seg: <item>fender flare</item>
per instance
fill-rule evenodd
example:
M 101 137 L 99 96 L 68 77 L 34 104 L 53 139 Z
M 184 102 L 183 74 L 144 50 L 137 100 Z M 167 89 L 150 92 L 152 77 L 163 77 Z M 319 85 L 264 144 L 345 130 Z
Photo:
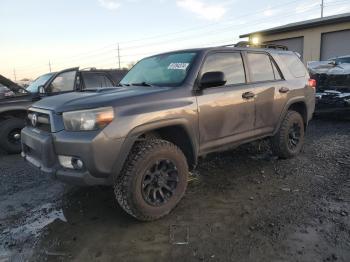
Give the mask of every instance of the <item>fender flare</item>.
M 188 136 L 191 142 L 192 151 L 194 158 L 195 163 L 198 157 L 199 146 L 198 145 L 198 139 L 194 130 L 190 126 L 189 122 L 185 119 L 181 118 L 177 118 L 175 119 L 168 119 L 160 121 L 142 124 L 133 128 L 128 134 L 125 139 L 119 152 L 119 155 L 116 162 L 113 167 L 113 173 L 111 177 L 118 177 L 133 146 L 139 137 L 141 135 L 148 132 L 161 128 L 173 126 L 180 126 L 184 129 Z
M 4 113 L 10 112 L 13 111 L 22 111 L 26 113 L 28 109 L 28 107 L 24 107 L 14 106 L 13 107 L 11 106 L 9 107 L 8 107 L 0 109 L 0 115 Z
M 305 104 L 306 111 L 308 110 L 307 108 L 307 104 L 305 98 L 301 96 L 297 97 L 295 97 L 289 100 L 285 105 L 280 116 L 275 129 L 273 132 L 273 135 L 275 135 L 278 131 L 282 123 L 282 122 L 286 115 L 290 106 L 296 103 L 300 103 L 301 102 Z M 308 120 L 305 121 L 307 121 L 306 125 L 308 124 Z

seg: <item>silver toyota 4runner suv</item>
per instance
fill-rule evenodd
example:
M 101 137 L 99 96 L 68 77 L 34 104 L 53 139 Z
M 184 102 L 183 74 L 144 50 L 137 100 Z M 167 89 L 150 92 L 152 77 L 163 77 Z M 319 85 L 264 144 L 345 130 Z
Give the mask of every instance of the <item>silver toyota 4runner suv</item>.
M 29 109 L 27 125 L 22 131 L 22 155 L 24 159 L 42 171 L 59 180 L 69 183 L 84 185 L 113 185 L 117 201 L 126 212 L 138 219 L 146 221 L 158 219 L 169 213 L 177 204 L 185 194 L 189 173 L 196 165 L 198 157 L 213 152 L 228 149 L 245 143 L 264 138 L 270 138 L 273 152 L 281 158 L 293 157 L 299 153 L 303 145 L 305 129 L 314 112 L 315 100 L 315 81 L 309 75 L 303 64 L 294 52 L 276 49 L 225 47 L 212 47 L 171 52 L 153 56 L 143 59 L 135 65 L 123 79 L 118 89 L 95 92 L 83 91 L 46 98 L 36 103 Z

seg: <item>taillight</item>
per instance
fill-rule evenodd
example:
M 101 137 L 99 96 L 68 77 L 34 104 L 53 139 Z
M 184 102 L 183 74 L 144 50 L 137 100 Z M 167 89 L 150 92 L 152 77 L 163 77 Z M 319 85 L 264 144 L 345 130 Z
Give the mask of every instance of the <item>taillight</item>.
M 309 79 L 308 82 L 308 86 L 313 87 L 311 88 L 316 88 L 317 82 L 315 79 Z

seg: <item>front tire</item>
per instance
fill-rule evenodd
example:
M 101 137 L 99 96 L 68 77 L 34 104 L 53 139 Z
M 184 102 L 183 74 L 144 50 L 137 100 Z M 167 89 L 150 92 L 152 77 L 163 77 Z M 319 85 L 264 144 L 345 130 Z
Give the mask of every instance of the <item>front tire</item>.
M 19 118 L 11 118 L 0 122 L 0 145 L 3 150 L 10 154 L 17 154 L 21 152 L 21 141 L 20 137 L 21 131 L 24 127 L 25 125 L 24 120 Z
M 272 137 L 271 141 L 272 149 L 273 153 L 281 158 L 285 159 L 295 157 L 301 151 L 304 141 L 304 133 L 305 131 L 303 118 L 298 112 L 290 110 L 287 113 L 281 124 L 279 131 Z
M 187 187 L 188 173 L 188 165 L 185 157 L 182 151 L 175 145 L 167 141 L 159 139 L 150 139 L 136 144 L 133 148 L 129 156 L 119 177 L 115 179 L 114 191 L 119 205 L 129 214 L 141 221 L 150 221 L 158 219 L 170 213 L 175 207 L 184 195 Z

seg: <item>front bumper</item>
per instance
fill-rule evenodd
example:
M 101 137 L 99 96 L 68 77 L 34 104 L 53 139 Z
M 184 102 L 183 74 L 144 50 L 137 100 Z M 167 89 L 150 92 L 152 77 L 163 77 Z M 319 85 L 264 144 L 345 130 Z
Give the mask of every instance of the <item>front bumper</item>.
M 316 108 L 315 112 L 318 113 L 350 113 L 350 93 L 343 93 L 335 91 L 327 91 L 329 92 L 317 93 L 316 94 Z
M 70 132 L 62 131 L 55 133 L 51 133 L 36 129 L 29 126 L 23 129 L 21 134 L 22 142 L 22 155 L 25 160 L 37 168 L 43 173 L 47 174 L 54 178 L 64 182 L 81 185 L 110 185 L 113 183 L 112 176 L 115 170 L 121 169 L 115 165 L 121 162 L 117 161 L 124 141 L 124 139 L 111 139 L 106 137 L 103 131 L 89 132 Z M 81 170 L 66 168 L 60 165 L 58 158 L 59 155 L 76 157 L 82 160 L 85 167 Z

